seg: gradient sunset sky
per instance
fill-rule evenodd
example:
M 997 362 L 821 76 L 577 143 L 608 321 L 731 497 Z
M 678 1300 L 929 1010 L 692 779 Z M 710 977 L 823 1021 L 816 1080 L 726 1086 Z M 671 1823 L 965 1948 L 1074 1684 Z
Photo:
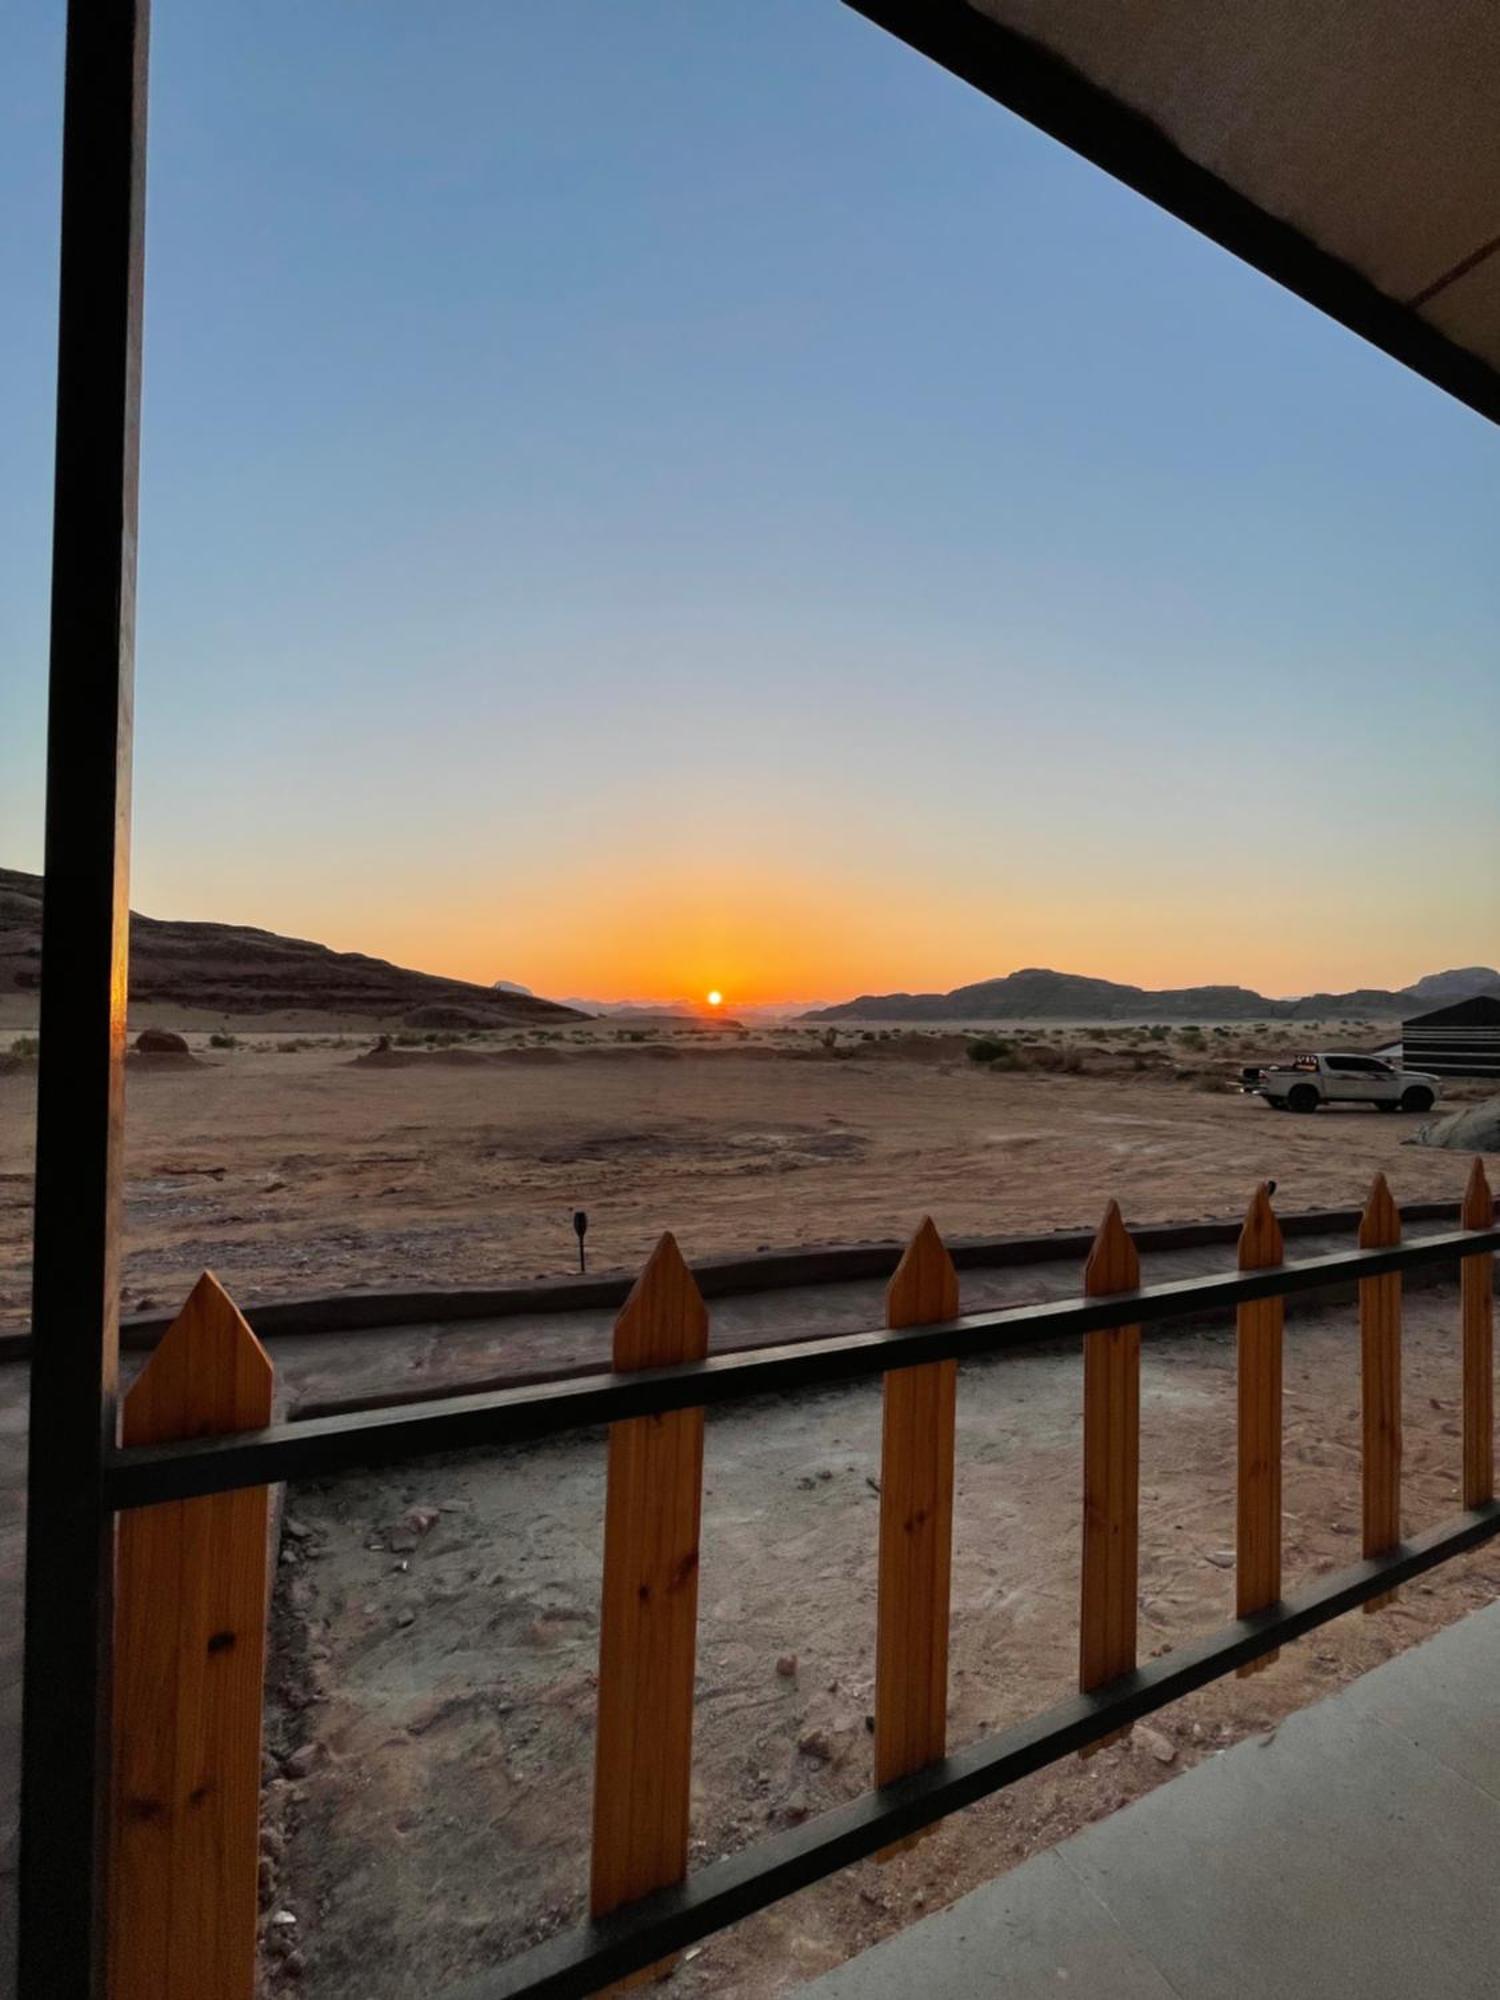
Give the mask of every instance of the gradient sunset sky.
M 428 5 L 158 0 L 154 25 L 133 904 L 153 914 L 254 923 L 484 982 L 503 976 L 552 994 L 836 998 L 868 989 L 941 988 L 1035 963 L 1155 985 L 1234 979 L 1276 993 L 1401 982 L 1438 967 L 1500 958 L 1499 439 L 1492 428 L 830 0 L 457 0 Z M 0 666 L 0 863 L 40 867 L 62 6 L 21 0 L 0 81 Z

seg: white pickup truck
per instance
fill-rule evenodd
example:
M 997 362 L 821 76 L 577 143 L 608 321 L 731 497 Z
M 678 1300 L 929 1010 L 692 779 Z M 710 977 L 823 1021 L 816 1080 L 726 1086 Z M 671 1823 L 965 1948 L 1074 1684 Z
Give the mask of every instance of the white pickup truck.
M 1242 1072 L 1242 1090 L 1263 1096 L 1274 1109 L 1308 1113 L 1330 1103 L 1365 1103 L 1384 1113 L 1430 1111 L 1440 1095 L 1441 1081 L 1435 1075 L 1398 1068 L 1374 1056 L 1334 1052 L 1299 1055 L 1289 1062 L 1245 1068 Z

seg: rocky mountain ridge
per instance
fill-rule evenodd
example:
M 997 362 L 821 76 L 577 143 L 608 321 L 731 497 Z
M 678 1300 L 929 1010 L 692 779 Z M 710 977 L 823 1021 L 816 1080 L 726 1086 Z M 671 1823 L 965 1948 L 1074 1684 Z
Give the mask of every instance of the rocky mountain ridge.
M 1403 989 L 1360 989 L 1345 993 L 1316 993 L 1292 999 L 1274 999 L 1235 984 L 1156 990 L 1042 968 L 1027 968 L 1002 977 L 962 986 L 945 993 L 899 993 L 871 995 L 812 1011 L 801 1018 L 812 1021 L 855 1019 L 902 1021 L 1057 1019 L 1071 1021 L 1148 1020 L 1281 1020 L 1401 1016 L 1437 1007 L 1477 993 L 1500 994 L 1500 971 L 1478 967 L 1428 975 Z
M 210 922 L 159 920 L 131 912 L 130 999 L 132 1018 L 149 1013 L 166 1019 L 178 1012 L 226 1017 L 279 1015 L 352 1017 L 387 1026 L 506 1028 L 581 1019 L 575 1010 L 544 999 L 412 970 L 363 954 L 335 951 L 324 945 L 255 928 Z M 22 999 L 40 989 L 42 878 L 20 871 L 0 868 L 0 996 Z

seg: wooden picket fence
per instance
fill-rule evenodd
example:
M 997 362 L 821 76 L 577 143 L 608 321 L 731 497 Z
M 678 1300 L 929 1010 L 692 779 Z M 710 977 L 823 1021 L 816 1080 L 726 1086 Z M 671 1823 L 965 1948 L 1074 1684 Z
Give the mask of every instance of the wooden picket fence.
M 109 2000 L 251 2000 L 256 1980 L 258 1802 L 269 1565 L 267 1488 L 260 1486 L 137 1508 L 119 1519 L 109 1878 Z M 677 1409 L 611 1424 L 605 1505 L 590 1910 L 599 1919 L 685 1879 L 688 1854 L 704 1411 Z M 957 1362 L 943 1359 L 885 1374 L 879 1530 L 873 1782 L 884 1787 L 945 1757 Z M 1137 1667 L 1140 1326 L 1085 1333 L 1079 1689 L 1097 1690 Z M 123 1402 L 122 1444 L 152 1444 L 256 1430 L 271 1420 L 272 1364 L 222 1287 L 205 1274 Z M 1242 1619 L 1281 1603 L 1282 1297 L 1272 1295 L 1237 1306 L 1237 1522 L 1234 1612 Z M 1393 1551 L 1401 1540 L 1401 1275 L 1398 1271 L 1359 1282 L 1363 1424 L 1363 1555 Z M 620 1373 L 698 1360 L 708 1352 L 708 1311 L 673 1238 L 663 1236 L 614 1325 L 613 1368 Z M 1462 1492 L 1466 1509 L 1493 1502 L 1493 1256 L 1461 1258 Z M 887 1289 L 887 1327 L 922 1327 L 958 1317 L 959 1278 L 930 1219 L 914 1235 Z M 1087 1298 L 1136 1290 L 1140 1281 L 1135 1245 L 1111 1202 L 1084 1268 Z M 1251 1202 L 1238 1247 L 1242 1273 L 1282 1265 L 1282 1236 L 1264 1186 Z M 1401 1218 L 1383 1176 L 1376 1176 L 1358 1234 L 1364 1250 L 1398 1243 Z M 1475 1160 L 1461 1211 L 1464 1230 L 1492 1229 L 1495 1208 L 1481 1161 Z

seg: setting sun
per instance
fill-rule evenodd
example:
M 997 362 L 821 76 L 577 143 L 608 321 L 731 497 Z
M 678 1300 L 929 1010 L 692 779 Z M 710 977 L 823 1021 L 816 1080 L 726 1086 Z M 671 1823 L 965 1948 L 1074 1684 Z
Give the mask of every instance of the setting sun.
M 718 989 L 708 991 L 706 995 L 707 1004 L 711 1007 L 716 1008 L 722 1005 L 723 995 Z

